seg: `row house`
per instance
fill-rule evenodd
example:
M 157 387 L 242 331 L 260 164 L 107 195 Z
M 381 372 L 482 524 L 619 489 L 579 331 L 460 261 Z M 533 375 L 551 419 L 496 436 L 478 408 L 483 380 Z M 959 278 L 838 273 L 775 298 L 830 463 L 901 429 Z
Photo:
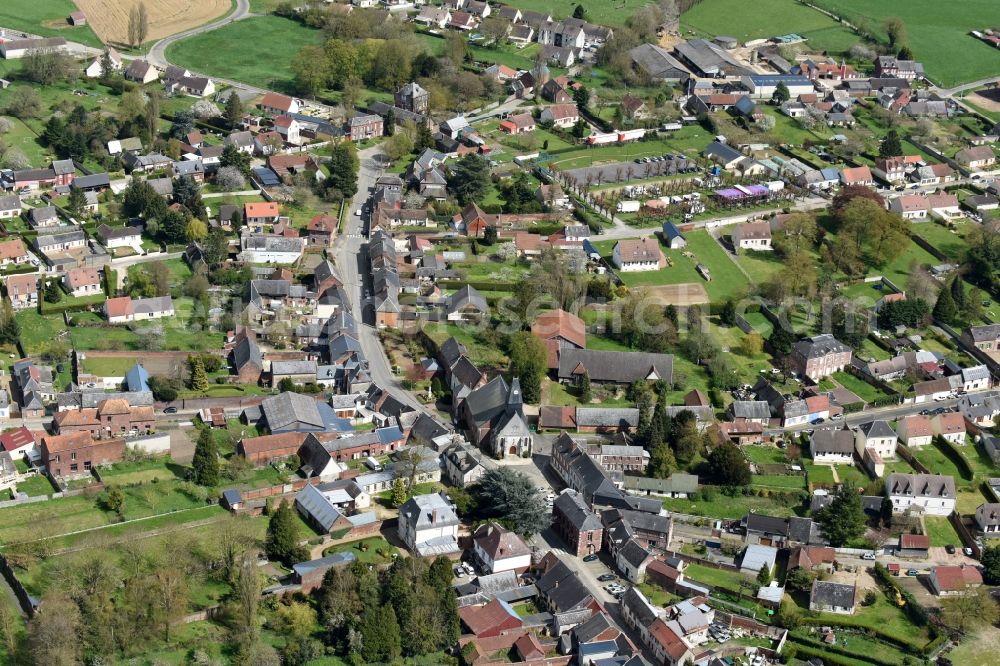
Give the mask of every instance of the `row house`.
M 104 401 L 95 409 L 84 409 L 56 412 L 52 422 L 52 428 L 56 434 L 64 434 L 86 432 L 96 439 L 101 439 L 151 433 L 155 428 L 156 424 L 153 406 L 130 406 L 125 399 L 110 399 Z
M 122 461 L 125 448 L 125 440 L 120 438 L 95 440 L 87 430 L 66 434 L 42 436 L 40 445 L 42 465 L 50 475 L 56 478 L 72 477 L 82 475 L 89 475 L 93 468 Z

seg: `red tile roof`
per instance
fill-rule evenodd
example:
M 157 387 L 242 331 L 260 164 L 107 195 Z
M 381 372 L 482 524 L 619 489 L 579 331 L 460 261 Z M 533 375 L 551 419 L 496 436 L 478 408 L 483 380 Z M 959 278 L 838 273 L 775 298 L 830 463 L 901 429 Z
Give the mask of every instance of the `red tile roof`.
M 937 580 L 937 588 L 941 591 L 954 591 L 963 589 L 968 586 L 983 585 L 983 579 L 979 570 L 975 567 L 962 565 L 963 566 L 946 565 L 933 568 L 932 573 Z
M 508 609 L 509 607 L 499 600 L 495 599 L 483 606 L 470 606 L 459 608 L 459 614 L 462 621 L 470 630 L 474 634 L 494 633 L 507 629 L 519 628 L 523 625 L 522 621 Z
M 930 538 L 926 535 L 901 534 L 899 543 L 901 549 L 928 549 L 930 546 Z
M 6 432 L 0 435 L 0 445 L 5 451 L 9 452 L 34 443 L 35 437 L 32 432 L 23 426 L 16 429 Z

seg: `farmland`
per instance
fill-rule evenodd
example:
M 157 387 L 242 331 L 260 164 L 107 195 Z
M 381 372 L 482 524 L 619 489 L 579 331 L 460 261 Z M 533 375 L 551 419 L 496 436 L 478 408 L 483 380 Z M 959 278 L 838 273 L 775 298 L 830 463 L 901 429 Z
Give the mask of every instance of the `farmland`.
M 817 11 L 789 0 L 762 0 L 753 4 L 753 9 L 749 12 L 747 4 L 738 0 L 702 0 L 681 16 L 682 30 L 692 31 L 701 36 L 731 35 L 741 41 L 777 36 L 781 34 L 796 33 L 809 39 L 808 44 L 812 49 L 839 52 L 847 50 L 861 39 L 832 19 Z M 740 17 L 738 22 L 732 21 L 735 16 Z
M 612 2 L 602 2 L 571 0 L 509 0 L 506 4 L 520 9 L 524 11 L 533 11 L 547 13 L 557 20 L 572 16 L 575 8 L 578 4 L 582 4 L 587 10 L 588 19 L 595 23 L 612 26 L 621 26 L 637 10 L 647 4 L 652 4 L 652 0 L 616 0 Z
M 149 19 L 149 31 L 146 41 L 152 41 L 202 25 L 228 12 L 233 4 L 230 0 L 161 0 L 151 3 L 146 3 Z M 127 43 L 129 15 L 132 8 L 140 5 L 140 0 L 76 0 L 76 4 L 86 15 L 89 23 L 100 38 L 105 41 L 123 44 Z
M 47 0 L 40 2 L 33 0 L 4 0 L 0 5 L 0 26 L 47 36 L 59 36 L 94 47 L 100 47 L 100 41 L 89 26 L 73 27 L 68 24 L 68 15 L 77 9 L 71 0 Z
M 909 36 L 908 43 L 916 59 L 923 62 L 928 77 L 938 85 L 951 86 L 995 75 L 1000 68 L 1000 51 L 970 36 L 969 30 L 993 27 L 996 15 L 996 4 L 991 0 L 964 0 L 960 2 L 943 3 L 932 0 L 883 0 L 877 3 L 866 0 L 817 0 L 816 4 L 844 17 L 855 24 L 860 20 L 867 20 L 877 34 L 883 35 L 882 25 L 887 17 L 898 17 L 903 20 Z M 697 9 L 712 5 L 714 0 L 697 5 Z
M 319 31 L 305 27 L 292 20 L 275 16 L 260 16 L 228 24 L 216 30 L 180 41 L 167 48 L 167 57 L 172 63 L 222 78 L 237 80 L 272 89 L 287 90 L 293 78 L 292 59 L 303 46 L 320 43 L 322 35 Z M 254 57 L 247 57 L 247 44 L 254 44 Z

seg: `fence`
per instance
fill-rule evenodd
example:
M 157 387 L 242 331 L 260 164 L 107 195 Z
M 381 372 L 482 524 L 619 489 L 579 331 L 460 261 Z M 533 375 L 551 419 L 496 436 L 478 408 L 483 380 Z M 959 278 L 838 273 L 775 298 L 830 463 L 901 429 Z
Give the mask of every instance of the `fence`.
M 914 457 L 907 446 L 901 443 L 897 443 L 897 453 L 918 472 L 925 474 L 929 474 L 931 473 L 927 467 Z
M 30 595 L 18 579 L 4 556 L 0 554 L 0 571 L 17 598 L 23 612 L 30 618 L 34 613 L 35 608 Z

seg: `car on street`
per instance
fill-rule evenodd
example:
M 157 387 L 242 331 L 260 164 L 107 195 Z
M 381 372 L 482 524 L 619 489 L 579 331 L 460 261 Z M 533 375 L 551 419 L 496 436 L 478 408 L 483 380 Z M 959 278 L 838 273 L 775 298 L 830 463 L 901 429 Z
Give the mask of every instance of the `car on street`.
M 607 573 L 601 575 L 597 577 L 597 580 L 601 582 L 608 582 L 616 580 L 617 576 L 611 573 Z
M 867 552 L 862 555 L 862 559 L 867 560 L 875 560 L 876 556 L 874 552 Z
M 599 557 L 597 553 L 591 553 L 583 557 L 583 561 L 586 562 L 591 562 L 595 561 L 599 559 Z
M 169 406 L 165 408 L 164 407 L 163 413 L 169 414 L 173 414 L 178 412 L 178 408 L 174 406 Z
M 919 575 L 919 571 L 915 569 L 911 568 L 906 571 L 906 575 L 909 576 L 914 577 Z
M 956 552 L 956 547 L 952 544 L 947 544 L 945 547 L 946 552 L 949 554 L 955 554 Z
M 964 547 L 963 550 L 963 554 L 967 556 L 972 557 L 974 554 L 973 549 L 969 547 Z

